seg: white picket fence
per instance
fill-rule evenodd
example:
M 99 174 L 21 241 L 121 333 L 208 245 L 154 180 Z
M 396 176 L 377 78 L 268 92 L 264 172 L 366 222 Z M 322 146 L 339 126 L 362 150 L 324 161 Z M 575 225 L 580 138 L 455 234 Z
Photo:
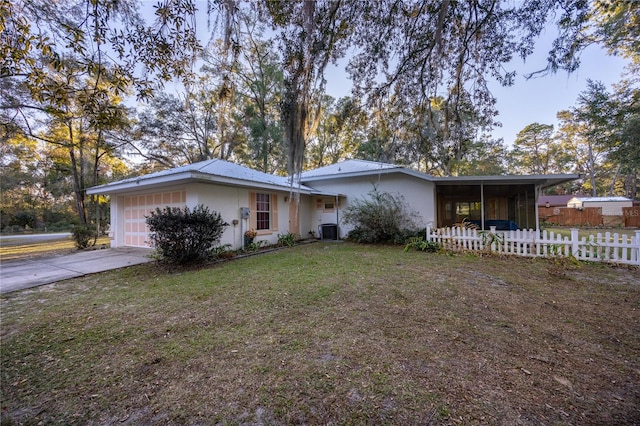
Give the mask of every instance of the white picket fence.
M 502 254 L 532 257 L 568 257 L 572 256 L 579 260 L 598 262 L 604 262 L 634 265 L 640 265 L 640 230 L 635 231 L 635 236 L 630 237 L 625 234 L 607 232 L 580 238 L 578 234 L 578 229 L 571 229 L 571 236 L 564 236 L 553 232 L 529 230 L 503 231 L 496 231 L 494 226 L 488 232 L 459 227 L 434 229 L 427 227 L 426 240 L 436 242 L 446 249 L 456 251 L 479 251 L 488 250 Z

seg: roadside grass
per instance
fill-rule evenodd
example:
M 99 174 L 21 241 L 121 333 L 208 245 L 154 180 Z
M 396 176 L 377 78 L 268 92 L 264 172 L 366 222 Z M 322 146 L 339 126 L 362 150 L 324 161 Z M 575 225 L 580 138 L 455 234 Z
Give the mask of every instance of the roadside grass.
M 315 243 L 231 261 L 197 270 L 170 272 L 150 263 L 2 296 L 1 359 L 2 424 L 526 424 L 638 424 L 640 420 L 640 270 L 592 264 L 569 268 L 563 277 L 548 275 L 546 259 L 405 252 L 399 247 Z
M 36 243 L 24 244 L 7 244 L 0 247 L 0 260 L 5 261 L 45 256 L 64 254 L 77 251 L 74 241 L 70 236 L 59 240 L 45 241 Z M 109 245 L 111 240 L 108 236 L 104 236 L 97 239 L 96 246 Z

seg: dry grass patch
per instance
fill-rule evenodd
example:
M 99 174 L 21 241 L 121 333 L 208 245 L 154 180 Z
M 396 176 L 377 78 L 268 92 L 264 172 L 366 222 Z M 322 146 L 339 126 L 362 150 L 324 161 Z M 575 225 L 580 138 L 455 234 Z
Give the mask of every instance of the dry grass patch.
M 13 241 L 7 236 L 7 243 L 0 247 L 0 260 L 4 262 L 9 261 L 28 258 L 33 258 L 47 256 L 54 256 L 67 254 L 78 251 L 71 237 L 62 238 L 58 240 L 52 240 L 25 244 L 18 240 Z M 96 247 L 109 246 L 110 242 L 110 238 L 106 236 L 98 238 L 96 243 Z
M 583 265 L 561 277 L 548 275 L 546 261 L 512 258 L 438 255 L 404 251 L 400 248 L 336 244 L 312 244 L 235 261 L 196 271 L 167 273 L 152 265 L 143 265 L 11 294 L 2 298 L 2 408 L 4 421 L 21 424 L 54 423 L 103 424 L 558 424 L 638 424 L 640 416 L 640 271 L 599 265 Z

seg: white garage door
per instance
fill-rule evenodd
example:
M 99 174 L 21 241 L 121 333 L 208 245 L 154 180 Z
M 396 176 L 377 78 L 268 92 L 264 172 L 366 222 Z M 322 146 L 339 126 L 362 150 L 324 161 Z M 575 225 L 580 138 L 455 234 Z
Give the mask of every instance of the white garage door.
M 124 225 L 125 229 L 124 236 L 126 246 L 143 247 L 150 247 L 149 232 L 145 220 L 148 215 L 157 208 L 174 207 L 178 207 L 183 208 L 186 204 L 186 191 L 173 191 L 145 195 L 127 196 L 124 199 Z

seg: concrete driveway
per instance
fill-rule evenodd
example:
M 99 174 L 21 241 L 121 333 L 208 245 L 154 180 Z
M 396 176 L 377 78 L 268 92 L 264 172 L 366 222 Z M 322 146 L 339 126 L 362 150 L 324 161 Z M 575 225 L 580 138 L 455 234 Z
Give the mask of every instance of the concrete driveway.
M 154 251 L 151 249 L 124 247 L 119 248 L 85 251 L 61 256 L 4 262 L 0 263 L 0 294 L 6 293 L 52 283 L 89 274 L 136 265 L 153 261 L 149 256 Z

